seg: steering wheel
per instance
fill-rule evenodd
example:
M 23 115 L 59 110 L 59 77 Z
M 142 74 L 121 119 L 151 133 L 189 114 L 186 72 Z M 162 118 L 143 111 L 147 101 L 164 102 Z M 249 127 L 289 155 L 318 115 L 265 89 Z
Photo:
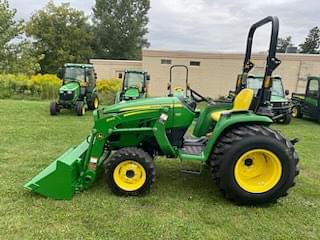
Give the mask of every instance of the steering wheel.
M 191 95 L 192 99 L 196 102 L 206 102 L 211 104 L 215 104 L 215 103 L 211 98 L 205 97 L 200 94 L 194 90 L 190 88 L 189 90 L 190 90 Z

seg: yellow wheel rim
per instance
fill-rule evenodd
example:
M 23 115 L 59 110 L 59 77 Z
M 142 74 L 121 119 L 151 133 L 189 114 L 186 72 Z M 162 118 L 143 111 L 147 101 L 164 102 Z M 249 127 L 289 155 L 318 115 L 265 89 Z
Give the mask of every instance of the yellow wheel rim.
M 281 163 L 279 159 L 275 154 L 270 151 L 262 149 L 256 149 L 247 152 L 242 155 L 237 161 L 235 166 L 234 173 L 235 179 L 239 186 L 246 191 L 252 193 L 263 193 L 268 191 L 272 189 L 279 181 L 281 177 L 282 173 L 282 168 Z
M 298 111 L 297 107 L 293 107 L 292 109 L 292 113 L 290 114 L 294 117 L 297 117 L 298 113 Z
M 99 101 L 97 97 L 94 99 L 94 108 L 97 109 L 99 105 Z
M 137 190 L 143 186 L 146 180 L 146 172 L 143 166 L 139 163 L 133 160 L 126 160 L 117 165 L 113 173 L 113 177 L 115 182 L 117 186 L 123 190 L 128 191 L 135 191 Z

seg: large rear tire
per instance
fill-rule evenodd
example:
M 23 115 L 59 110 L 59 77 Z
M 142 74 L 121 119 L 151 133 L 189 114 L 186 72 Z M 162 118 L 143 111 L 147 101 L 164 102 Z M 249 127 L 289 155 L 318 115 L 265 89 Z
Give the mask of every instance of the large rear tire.
M 155 170 L 154 165 L 152 159 L 149 154 L 141 149 L 135 148 L 122 148 L 115 153 L 106 163 L 105 172 L 107 183 L 115 194 L 119 195 L 130 196 L 135 196 L 144 194 L 148 191 L 155 180 Z
M 298 156 L 292 144 L 277 132 L 267 127 L 258 125 L 247 125 L 236 127 L 225 132 L 220 138 L 213 151 L 210 163 L 212 168 L 213 177 L 222 193 L 229 199 L 242 204 L 254 205 L 274 202 L 279 198 L 287 195 L 288 189 L 294 185 L 294 178 L 299 174 L 298 165 Z

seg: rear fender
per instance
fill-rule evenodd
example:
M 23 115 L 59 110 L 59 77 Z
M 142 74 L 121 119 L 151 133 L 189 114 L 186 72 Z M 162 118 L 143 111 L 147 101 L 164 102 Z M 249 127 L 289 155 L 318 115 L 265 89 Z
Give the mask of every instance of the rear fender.
M 215 146 L 215 145 L 222 134 L 227 130 L 235 126 L 250 124 L 257 124 L 269 126 L 273 122 L 270 118 L 265 116 L 257 115 L 251 112 L 236 112 L 225 115 L 222 115 L 220 119 L 217 123 L 214 129 L 206 147 L 204 151 L 204 153 L 205 161 L 209 159 L 212 151 Z

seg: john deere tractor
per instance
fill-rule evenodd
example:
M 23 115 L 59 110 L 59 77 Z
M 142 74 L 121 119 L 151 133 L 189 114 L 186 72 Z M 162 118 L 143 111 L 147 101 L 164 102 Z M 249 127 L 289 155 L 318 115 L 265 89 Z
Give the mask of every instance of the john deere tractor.
M 243 72 L 239 81 L 244 82 L 250 70 L 250 63 L 253 35 L 257 28 L 268 23 L 272 22 L 272 35 L 263 84 L 255 97 L 252 89 L 243 89 L 235 98 L 230 108 L 217 104 L 200 94 L 189 86 L 191 102 L 182 96 L 155 98 L 147 98 L 134 101 L 124 102 L 94 111 L 94 126 L 89 136 L 79 146 L 70 149 L 25 185 L 28 189 L 50 198 L 57 199 L 71 199 L 75 192 L 79 192 L 87 189 L 95 183 L 100 173 L 104 174 L 108 185 L 115 194 L 127 196 L 133 196 L 145 194 L 154 182 L 156 173 L 154 162 L 157 156 L 164 156 L 168 158 L 178 158 L 183 161 L 193 161 L 210 166 L 214 180 L 223 194 L 228 198 L 242 204 L 259 204 L 273 202 L 279 198 L 287 195 L 288 189 L 294 185 L 295 178 L 298 173 L 298 157 L 293 145 L 297 140 L 288 141 L 278 132 L 268 127 L 272 122 L 270 117 L 271 111 L 269 104 L 272 84 L 271 77 L 272 71 L 281 63 L 275 58 L 278 32 L 278 17 L 268 17 L 252 25 L 248 36 L 246 57 L 244 63 Z M 194 105 L 203 101 L 208 105 L 201 111 L 194 128 L 192 138 L 187 138 L 186 134 L 196 116 Z M 258 103 L 254 111 L 248 110 L 254 97 Z
M 115 103 L 120 103 L 118 102 L 125 101 L 134 100 L 147 97 L 148 84 L 150 79 L 150 74 L 149 76 L 146 72 L 139 70 L 127 70 L 123 73 L 125 74 L 120 73 L 119 76 L 123 81 L 122 85 L 122 89 L 116 94 Z
M 64 65 L 64 67 L 59 69 L 57 75 L 59 78 L 63 80 L 63 84 L 59 90 L 59 96 L 58 100 L 51 103 L 50 106 L 50 115 L 57 115 L 61 109 L 74 109 L 78 116 L 84 116 L 86 109 L 93 110 L 97 109 L 99 105 L 99 99 L 96 90 L 96 77 L 93 65 L 89 64 L 71 64 L 69 63 Z

